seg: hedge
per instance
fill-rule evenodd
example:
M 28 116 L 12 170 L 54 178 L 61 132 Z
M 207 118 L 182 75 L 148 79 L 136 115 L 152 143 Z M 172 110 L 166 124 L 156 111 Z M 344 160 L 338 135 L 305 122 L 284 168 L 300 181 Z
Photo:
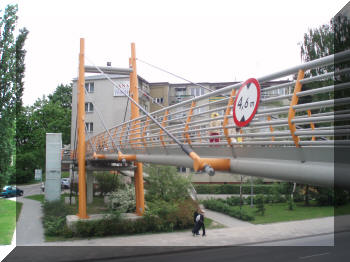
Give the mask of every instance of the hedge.
M 240 194 L 240 185 L 238 184 L 195 184 L 194 186 L 196 190 L 197 194 Z M 287 187 L 282 184 L 274 184 L 264 185 L 258 184 L 253 187 L 254 194 L 272 194 L 277 191 L 281 194 L 290 194 Z M 243 184 L 242 187 L 242 193 L 245 194 L 250 194 L 251 192 L 251 185 L 247 184 Z
M 255 219 L 253 215 L 249 214 L 245 211 L 241 210 L 237 207 L 233 207 L 222 201 L 213 199 L 208 199 L 210 200 L 205 200 L 202 202 L 206 208 L 212 210 L 217 211 L 242 220 L 247 221 L 251 221 Z

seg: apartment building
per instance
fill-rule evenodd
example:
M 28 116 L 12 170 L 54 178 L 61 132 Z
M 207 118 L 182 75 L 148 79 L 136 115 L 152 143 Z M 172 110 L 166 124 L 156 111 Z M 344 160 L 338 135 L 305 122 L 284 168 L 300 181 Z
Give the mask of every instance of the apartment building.
M 105 131 L 105 127 L 109 128 L 113 127 L 126 120 L 130 119 L 130 102 L 116 86 L 121 88 L 128 93 L 130 81 L 129 76 L 113 75 L 108 75 L 114 83 L 113 85 L 112 83 L 102 75 L 85 76 L 85 87 L 86 91 L 85 96 L 85 110 L 86 138 L 91 137 L 101 132 Z M 150 92 L 149 83 L 142 78 L 138 76 L 139 100 L 140 105 L 148 111 L 150 110 L 150 104 L 151 100 L 149 97 Z M 77 105 L 77 79 L 73 79 L 72 108 L 71 133 L 71 148 L 74 149 L 75 133 L 77 132 L 76 127 Z M 144 114 L 140 110 L 140 115 Z

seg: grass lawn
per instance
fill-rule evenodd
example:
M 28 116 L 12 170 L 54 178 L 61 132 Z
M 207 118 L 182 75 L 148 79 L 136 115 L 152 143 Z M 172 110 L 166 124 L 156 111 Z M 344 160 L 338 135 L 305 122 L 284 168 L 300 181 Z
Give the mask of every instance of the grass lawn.
M 35 195 L 32 195 L 24 197 L 25 198 L 35 200 L 40 202 L 44 202 L 44 194 L 39 194 Z
M 11 242 L 13 235 L 14 230 L 16 225 L 16 221 L 18 218 L 22 207 L 22 203 L 15 202 L 10 200 L 0 199 L 0 215 L 1 213 L 0 220 L 0 245 L 7 245 L 11 244 Z
M 69 178 L 70 176 L 69 171 L 62 171 L 61 174 L 61 178 Z
M 330 216 L 334 216 L 334 211 L 336 209 L 332 206 L 305 206 L 302 204 L 296 204 L 294 211 L 288 209 L 287 203 L 279 203 L 277 204 L 265 204 L 265 215 L 255 214 L 256 208 L 251 208 L 248 206 L 243 206 L 244 210 L 253 215 L 255 215 L 255 220 L 250 223 L 257 224 L 262 224 L 278 222 L 308 219 L 326 217 Z M 337 208 L 344 214 L 347 212 L 350 213 L 350 204 Z M 341 212 L 337 212 L 337 216 L 338 214 Z

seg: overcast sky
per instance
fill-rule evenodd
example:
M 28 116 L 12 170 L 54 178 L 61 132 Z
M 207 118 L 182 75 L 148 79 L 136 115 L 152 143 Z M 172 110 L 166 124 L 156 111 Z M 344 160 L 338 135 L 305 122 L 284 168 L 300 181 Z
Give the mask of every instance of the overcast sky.
M 128 59 L 130 55 L 130 43 L 135 41 L 137 57 L 179 75 L 196 82 L 244 81 L 248 78 L 266 75 L 301 63 L 299 45 L 308 29 L 317 27 L 328 22 L 348 1 L 344 0 L 309 0 L 277 1 L 269 0 L 261 1 L 247 0 L 231 1 L 213 0 L 175 0 L 171 1 L 161 0 L 134 1 L 130 0 L 100 0 L 96 1 L 70 0 L 19 0 L 15 1 L 1 0 L 0 5 L 2 11 L 7 3 L 19 3 L 19 27 L 26 27 L 30 32 L 24 48 L 27 50 L 25 80 L 24 105 L 30 105 L 38 98 L 53 92 L 59 83 L 68 84 L 77 76 L 79 45 L 79 37 L 85 37 L 86 57 L 97 65 L 105 66 L 107 61 L 111 61 L 114 67 L 128 67 Z M 138 62 L 138 74 L 150 82 L 166 81 L 176 83 L 183 81 Z

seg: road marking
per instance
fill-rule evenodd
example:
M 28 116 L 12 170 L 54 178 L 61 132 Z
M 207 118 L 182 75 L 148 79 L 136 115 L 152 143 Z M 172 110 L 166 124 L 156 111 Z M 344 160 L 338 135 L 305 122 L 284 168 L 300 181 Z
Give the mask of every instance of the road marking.
M 312 257 L 326 255 L 331 253 L 328 252 L 326 253 L 317 254 L 301 257 L 298 258 L 300 259 L 306 259 Z

